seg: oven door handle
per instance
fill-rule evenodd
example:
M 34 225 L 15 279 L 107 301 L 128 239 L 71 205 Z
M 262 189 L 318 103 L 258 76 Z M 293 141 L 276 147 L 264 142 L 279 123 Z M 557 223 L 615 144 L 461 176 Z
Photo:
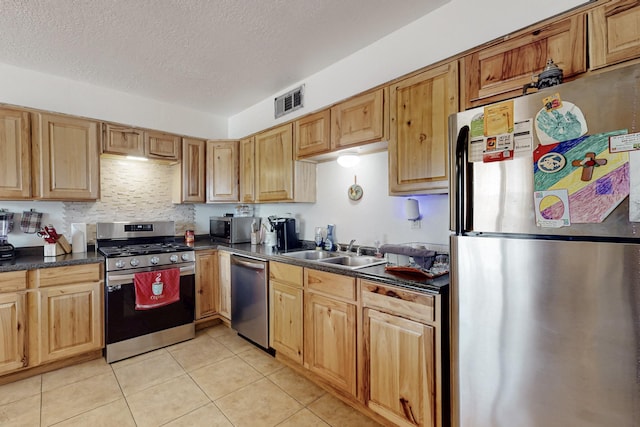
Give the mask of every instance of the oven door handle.
M 107 287 L 111 290 L 118 287 L 122 285 L 133 285 L 135 273 L 131 274 L 113 275 L 107 275 Z M 180 267 L 180 276 L 195 274 L 195 265 L 189 265 Z M 152 270 L 150 271 L 161 271 L 162 269 Z

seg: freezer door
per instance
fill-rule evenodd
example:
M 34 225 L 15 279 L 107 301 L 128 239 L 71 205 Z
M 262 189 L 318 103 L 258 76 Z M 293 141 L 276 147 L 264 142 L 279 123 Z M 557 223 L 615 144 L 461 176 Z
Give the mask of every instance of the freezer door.
M 567 427 L 640 426 L 640 245 L 456 236 L 451 237 L 452 353 L 453 425 L 465 427 Z

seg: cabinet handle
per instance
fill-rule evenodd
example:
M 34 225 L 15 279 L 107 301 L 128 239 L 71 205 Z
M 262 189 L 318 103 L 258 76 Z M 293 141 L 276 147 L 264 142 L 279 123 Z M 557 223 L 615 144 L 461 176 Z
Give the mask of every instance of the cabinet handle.
M 405 418 L 415 425 L 419 425 L 415 417 L 411 408 L 411 406 L 408 400 L 401 396 L 400 401 L 404 412 Z

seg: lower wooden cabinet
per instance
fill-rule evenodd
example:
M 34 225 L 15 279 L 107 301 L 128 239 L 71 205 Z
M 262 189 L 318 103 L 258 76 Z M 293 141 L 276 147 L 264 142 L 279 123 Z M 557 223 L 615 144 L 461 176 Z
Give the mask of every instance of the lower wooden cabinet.
M 278 262 L 270 262 L 269 273 L 269 282 L 270 346 L 280 353 L 300 364 L 303 362 L 303 268 Z
M 345 392 L 352 396 L 357 396 L 357 316 L 358 311 L 355 299 L 355 279 L 346 276 L 309 269 L 305 269 L 304 320 L 304 365 L 314 373 L 318 375 L 330 383 L 336 388 Z
M 195 314 L 196 320 L 200 320 L 215 314 L 218 312 L 219 300 L 218 275 L 219 275 L 218 266 L 218 251 L 212 250 L 210 251 L 196 251 L 196 307 Z
M 0 375 L 7 373 L 26 367 L 28 363 L 26 342 L 26 297 L 25 293 L 26 285 L 26 271 L 21 271 L 17 272 L 12 272 L 0 273 Z
M 30 365 L 46 363 L 101 349 L 104 341 L 103 332 L 104 317 L 103 312 L 103 286 L 102 263 L 75 266 L 66 266 L 29 271 L 29 287 L 35 289 L 29 290 L 28 301 L 29 357 Z
M 219 271 L 218 275 L 219 287 L 219 302 L 218 313 L 222 316 L 231 321 L 231 274 L 230 253 L 222 251 L 218 251 L 218 265 Z

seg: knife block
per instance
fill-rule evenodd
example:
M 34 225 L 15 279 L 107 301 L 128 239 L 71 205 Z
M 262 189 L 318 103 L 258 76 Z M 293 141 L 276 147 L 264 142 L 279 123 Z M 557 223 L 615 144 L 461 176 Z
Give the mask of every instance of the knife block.
M 71 246 L 67 240 L 63 235 L 59 235 L 56 243 L 45 243 L 44 248 L 44 257 L 53 257 L 70 253 L 72 249 Z

